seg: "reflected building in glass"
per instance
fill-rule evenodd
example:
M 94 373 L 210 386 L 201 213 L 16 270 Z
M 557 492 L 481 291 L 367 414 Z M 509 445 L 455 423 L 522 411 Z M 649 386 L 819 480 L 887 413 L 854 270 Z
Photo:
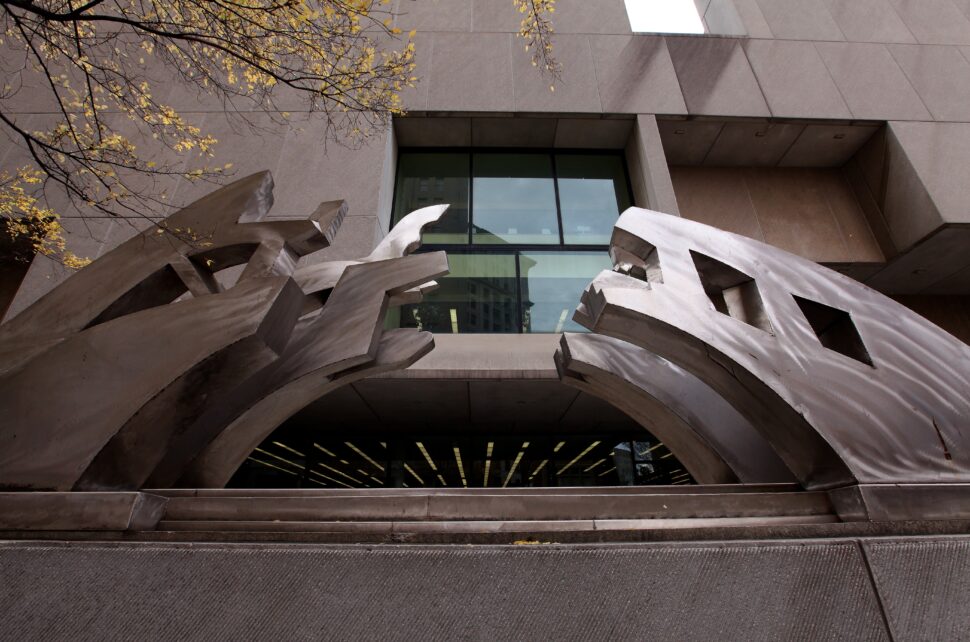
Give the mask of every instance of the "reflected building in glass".
M 424 302 L 391 312 L 388 324 L 451 333 L 552 333 L 583 330 L 571 317 L 580 293 L 596 273 L 612 266 L 607 253 L 613 222 L 632 201 L 623 157 L 618 154 L 521 151 L 470 150 L 459 155 L 450 151 L 433 152 L 400 150 L 394 206 L 395 222 L 408 212 L 452 198 L 455 203 L 441 222 L 425 233 L 423 251 L 446 250 L 450 258 L 451 274 L 441 280 L 441 289 L 425 297 Z

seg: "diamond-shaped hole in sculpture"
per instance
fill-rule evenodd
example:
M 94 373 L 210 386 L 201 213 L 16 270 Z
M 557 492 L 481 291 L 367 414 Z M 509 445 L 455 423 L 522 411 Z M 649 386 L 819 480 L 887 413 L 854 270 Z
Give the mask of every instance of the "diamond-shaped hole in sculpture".
M 709 298 L 717 311 L 769 333 L 774 331 L 755 280 L 746 274 L 713 258 L 691 250 L 691 256 L 704 289 Z
M 823 346 L 844 355 L 873 367 L 872 360 L 860 335 L 848 312 L 798 296 L 792 295 L 796 302 Z

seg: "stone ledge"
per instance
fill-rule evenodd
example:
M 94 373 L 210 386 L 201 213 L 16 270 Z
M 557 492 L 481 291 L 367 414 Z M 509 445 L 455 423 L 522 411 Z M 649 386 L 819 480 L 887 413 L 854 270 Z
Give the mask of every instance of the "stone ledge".
M 0 492 L 0 531 L 118 531 L 154 529 L 164 513 L 168 499 L 160 496 L 137 492 Z

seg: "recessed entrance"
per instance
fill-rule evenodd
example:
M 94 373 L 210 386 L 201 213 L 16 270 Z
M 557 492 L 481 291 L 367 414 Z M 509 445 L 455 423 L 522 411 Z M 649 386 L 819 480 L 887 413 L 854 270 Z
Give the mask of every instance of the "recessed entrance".
M 245 461 L 229 483 L 229 488 L 492 488 L 678 485 L 694 483 L 693 478 L 667 447 L 636 422 L 604 402 L 553 381 L 453 381 L 373 379 L 346 386 L 306 408 L 279 427 Z
M 610 486 L 623 486 L 692 483 L 690 475 L 664 445 L 641 429 L 633 433 L 602 432 L 582 435 L 510 434 L 491 433 L 471 436 L 449 436 L 426 434 L 334 439 L 319 435 L 277 433 L 254 451 L 230 482 L 230 487 L 245 488 L 277 487 L 384 488 L 484 488 Z

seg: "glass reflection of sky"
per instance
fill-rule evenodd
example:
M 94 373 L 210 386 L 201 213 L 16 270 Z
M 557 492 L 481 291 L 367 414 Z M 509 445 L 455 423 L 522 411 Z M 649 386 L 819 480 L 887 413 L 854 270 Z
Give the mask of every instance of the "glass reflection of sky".
M 550 178 L 475 177 L 473 187 L 473 206 L 476 243 L 532 243 L 555 244 L 559 243 L 554 181 Z

